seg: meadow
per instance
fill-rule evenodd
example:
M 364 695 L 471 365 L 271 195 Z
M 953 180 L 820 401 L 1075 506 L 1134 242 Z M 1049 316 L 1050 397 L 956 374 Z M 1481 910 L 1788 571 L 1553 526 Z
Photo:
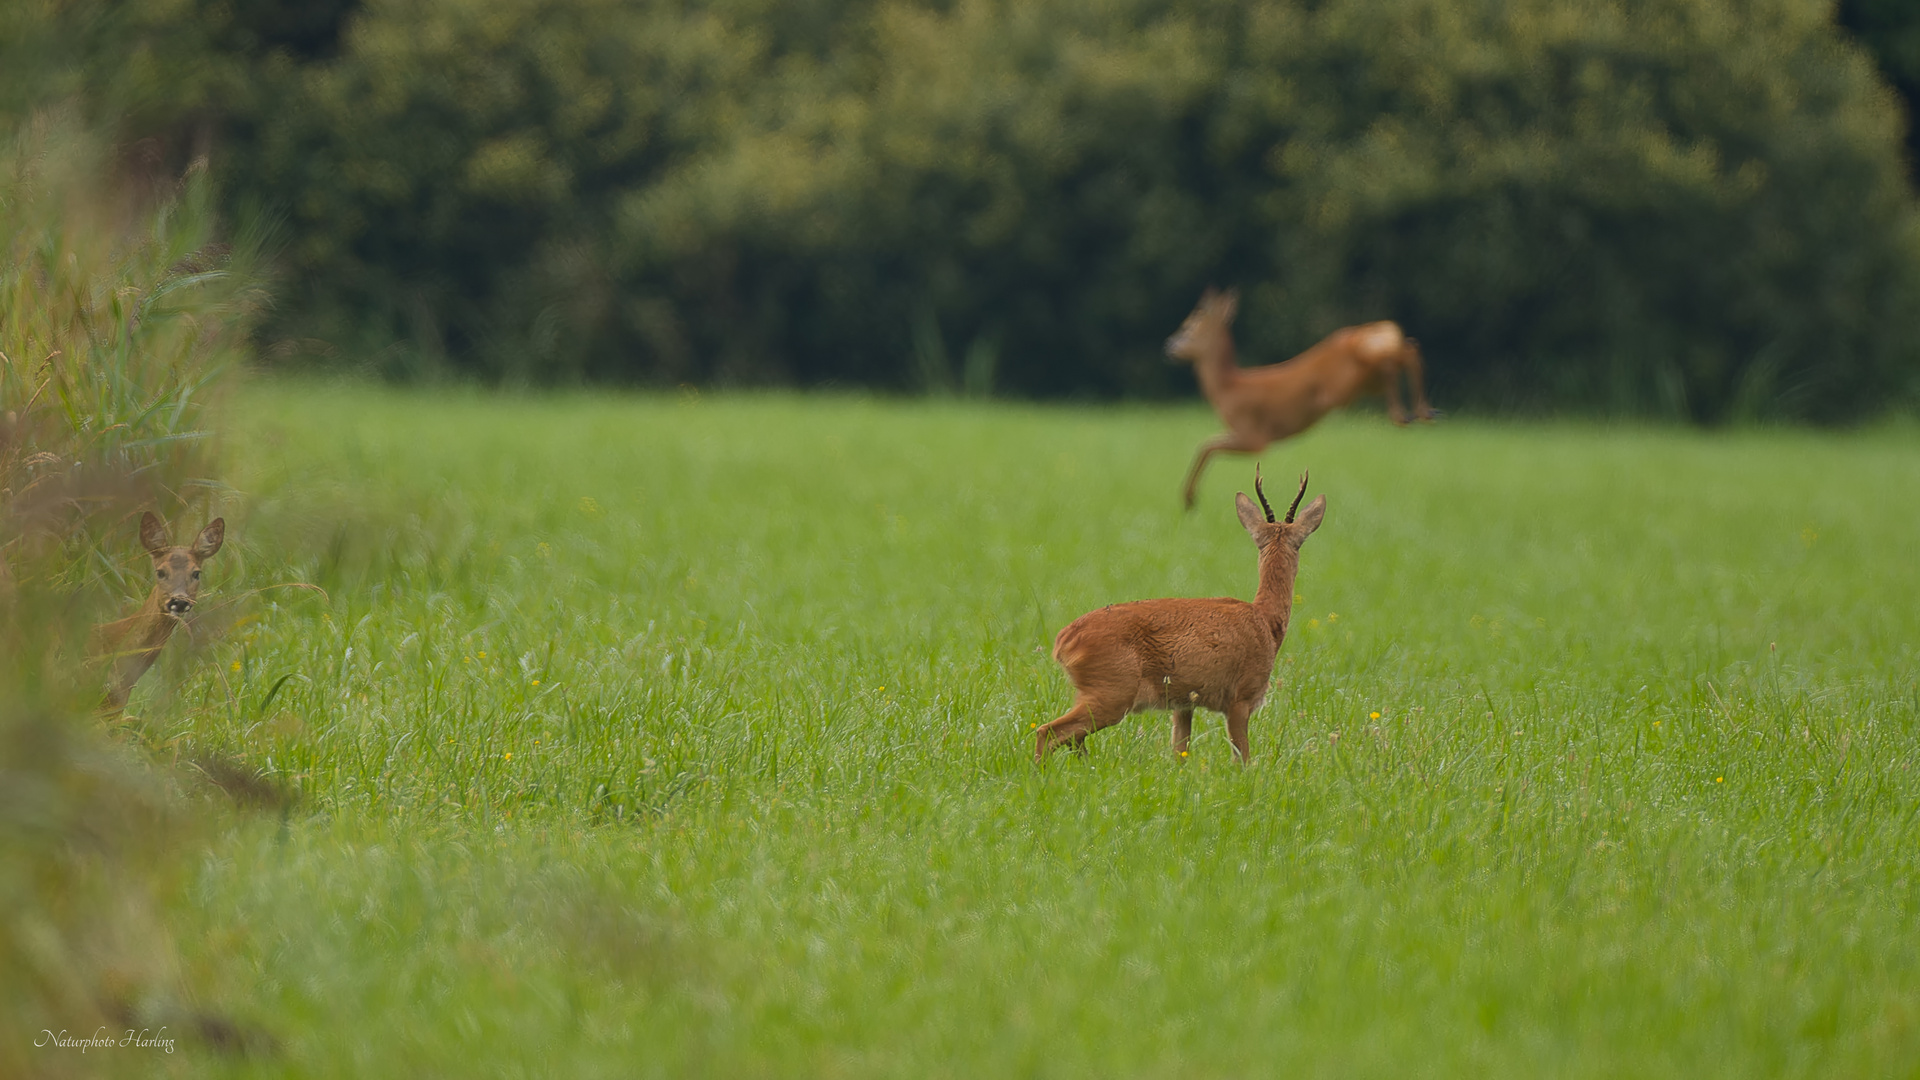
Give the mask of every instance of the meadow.
M 226 431 L 228 548 L 210 564 L 204 627 L 141 684 L 121 733 L 164 757 L 224 754 L 298 793 L 291 810 L 219 814 L 169 910 L 199 1002 L 272 1034 L 272 1051 L 234 1057 L 191 1046 L 139 1066 L 229 1076 L 1913 1076 L 1920 1057 L 1920 432 L 1902 425 L 1838 434 L 1456 420 L 1403 431 L 1367 414 L 1339 417 L 1259 458 L 1276 492 L 1309 467 L 1328 516 L 1303 551 L 1294 620 L 1242 769 L 1216 715 L 1198 715 L 1191 759 L 1172 756 L 1164 714 L 1139 715 L 1036 767 L 1031 728 L 1066 709 L 1070 689 L 1047 653 L 1056 630 L 1090 607 L 1149 596 L 1252 596 L 1256 556 L 1231 507 L 1254 461 L 1216 457 L 1191 515 L 1179 512 L 1178 481 L 1213 419 L 1202 407 L 1077 407 L 750 394 L 500 396 L 257 380 L 231 403 Z

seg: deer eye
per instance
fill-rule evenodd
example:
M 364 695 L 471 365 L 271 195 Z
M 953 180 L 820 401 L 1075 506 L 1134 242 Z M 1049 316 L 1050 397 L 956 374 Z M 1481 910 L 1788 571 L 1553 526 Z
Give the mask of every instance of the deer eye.
M 196 580 L 200 579 L 201 575 L 201 571 L 197 570 L 192 572 L 192 578 Z
M 162 579 L 166 578 L 167 574 L 165 570 L 163 569 L 157 571 L 157 576 Z

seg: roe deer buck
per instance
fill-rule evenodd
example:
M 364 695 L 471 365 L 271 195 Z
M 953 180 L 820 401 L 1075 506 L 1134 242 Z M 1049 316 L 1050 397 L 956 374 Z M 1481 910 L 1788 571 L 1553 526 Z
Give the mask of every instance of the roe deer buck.
M 216 517 L 203 528 L 190 546 L 170 546 L 164 529 L 154 514 L 146 511 L 141 518 L 140 539 L 153 561 L 156 584 L 138 612 L 130 617 L 93 627 L 90 652 L 109 666 L 103 710 L 117 710 L 124 707 L 134 685 L 153 664 L 184 614 L 190 611 L 199 593 L 202 563 L 220 550 L 224 537 L 224 520 Z
M 1431 421 L 1436 415 L 1424 393 L 1422 358 L 1416 342 L 1390 320 L 1339 329 L 1294 358 L 1278 364 L 1244 369 L 1238 366 L 1230 327 L 1237 310 L 1238 293 L 1232 289 L 1222 293 L 1210 287 L 1180 328 L 1164 344 L 1169 359 L 1193 363 L 1203 393 L 1229 430 L 1201 444 L 1182 489 L 1185 508 L 1193 508 L 1196 484 L 1210 456 L 1222 450 L 1256 454 L 1271 443 L 1302 432 L 1330 412 L 1363 395 L 1384 393 L 1391 420 L 1403 426 L 1409 418 L 1400 401 L 1399 381 L 1403 373 L 1410 386 L 1415 418 Z
M 1306 474 L 1284 521 L 1276 524 L 1256 467 L 1256 490 L 1265 519 L 1243 492 L 1235 494 L 1239 519 L 1258 546 L 1259 587 L 1252 603 L 1232 598 L 1144 600 L 1113 605 L 1085 614 L 1058 633 L 1053 652 L 1077 691 L 1071 709 L 1039 729 L 1035 746 L 1036 762 L 1059 743 L 1070 742 L 1078 749 L 1089 733 L 1114 724 L 1131 712 L 1153 709 L 1173 710 L 1172 744 L 1176 753 L 1186 753 L 1195 706 L 1224 713 L 1235 754 L 1243 764 L 1248 760 L 1247 721 L 1267 695 L 1274 662 L 1289 623 L 1300 548 L 1323 521 L 1326 500 L 1320 495 L 1294 520 L 1307 484 Z

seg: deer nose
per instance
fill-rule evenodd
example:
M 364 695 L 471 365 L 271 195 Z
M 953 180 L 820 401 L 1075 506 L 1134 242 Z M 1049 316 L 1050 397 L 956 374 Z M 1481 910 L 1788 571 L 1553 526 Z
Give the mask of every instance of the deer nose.
M 182 596 L 175 596 L 168 599 L 165 605 L 165 610 L 171 614 L 183 614 L 189 611 L 193 605 L 193 601 L 189 598 Z

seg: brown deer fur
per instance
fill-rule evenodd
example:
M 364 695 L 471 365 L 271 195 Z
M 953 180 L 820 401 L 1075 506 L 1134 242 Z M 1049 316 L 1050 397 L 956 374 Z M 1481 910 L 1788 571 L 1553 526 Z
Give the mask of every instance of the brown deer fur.
M 1222 450 L 1256 454 L 1271 443 L 1302 432 L 1330 412 L 1364 395 L 1385 394 L 1389 415 L 1396 424 L 1406 424 L 1409 417 L 1400 400 L 1400 379 L 1404 375 L 1411 391 L 1414 418 L 1431 421 L 1436 415 L 1424 393 L 1422 359 L 1417 343 L 1390 320 L 1339 329 L 1294 358 L 1278 364 L 1251 368 L 1239 368 L 1230 326 L 1237 311 L 1237 292 L 1208 289 L 1180 328 L 1165 343 L 1169 359 L 1193 363 L 1202 391 L 1229 430 L 1201 444 L 1182 489 L 1185 507 L 1193 507 L 1197 482 L 1210 456 Z
M 102 709 L 117 710 L 123 708 L 135 684 L 153 664 L 183 616 L 190 611 L 199 593 L 202 563 L 220 550 L 224 537 L 224 520 L 218 517 L 206 525 L 189 546 L 171 546 L 159 520 L 150 512 L 142 514 L 139 538 L 154 562 L 155 585 L 137 612 L 131 617 L 93 627 L 90 652 L 109 666 Z
M 1070 710 L 1038 729 L 1035 760 L 1065 741 L 1079 748 L 1086 736 L 1139 710 L 1173 710 L 1172 745 L 1177 753 L 1186 752 L 1195 707 L 1224 713 L 1234 751 L 1241 762 L 1248 760 L 1247 719 L 1265 700 L 1276 655 L 1288 627 L 1300 548 L 1324 518 L 1325 496 L 1318 497 L 1295 519 L 1306 476 L 1284 522 L 1275 522 L 1256 471 L 1256 490 L 1265 519 L 1243 492 L 1235 495 L 1239 518 L 1259 549 L 1259 587 L 1252 603 L 1232 598 L 1146 600 L 1109 606 L 1083 615 L 1058 633 L 1053 653 L 1077 691 Z

